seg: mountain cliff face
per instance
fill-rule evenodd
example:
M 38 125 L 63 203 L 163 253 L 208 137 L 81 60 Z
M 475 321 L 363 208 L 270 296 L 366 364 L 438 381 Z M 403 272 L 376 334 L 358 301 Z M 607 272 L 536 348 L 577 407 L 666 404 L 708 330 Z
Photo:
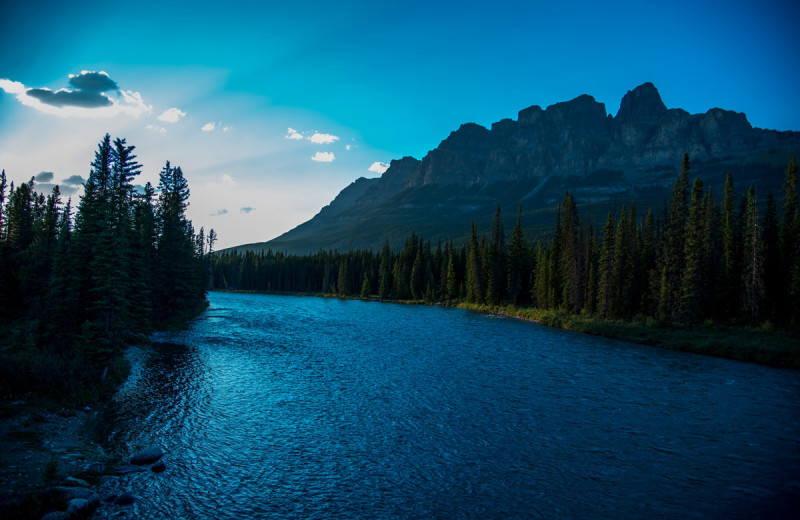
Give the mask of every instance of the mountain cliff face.
M 521 204 L 532 229 L 550 212 L 544 210 L 554 205 L 566 188 L 574 191 L 579 201 L 590 201 L 602 210 L 604 201 L 625 203 L 635 200 L 659 203 L 665 192 L 672 184 L 684 153 L 689 153 L 693 166 L 692 173 L 701 176 L 707 184 L 715 184 L 729 170 L 737 183 L 758 182 L 764 190 L 780 187 L 780 173 L 791 155 L 800 152 L 800 133 L 771 131 L 752 127 L 744 114 L 715 108 L 703 114 L 692 114 L 680 109 L 667 109 L 653 83 L 645 83 L 624 95 L 616 116 L 608 115 L 605 106 L 587 94 L 545 108 L 534 105 L 519 112 L 517 120 L 505 119 L 493 124 L 490 130 L 473 123 L 463 124 L 420 161 L 410 157 L 392 161 L 388 170 L 379 179 L 357 179 L 311 220 L 269 242 L 239 247 L 243 249 L 267 249 L 304 253 L 323 249 L 379 248 L 387 237 L 395 246 L 412 230 L 428 238 L 459 239 L 468 233 L 471 220 L 488 223 L 498 204 L 507 215 Z

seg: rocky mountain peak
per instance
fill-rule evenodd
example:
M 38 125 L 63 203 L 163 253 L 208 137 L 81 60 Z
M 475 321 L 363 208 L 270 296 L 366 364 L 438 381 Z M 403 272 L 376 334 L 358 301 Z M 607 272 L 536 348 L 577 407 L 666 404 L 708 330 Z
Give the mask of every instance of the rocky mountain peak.
M 617 123 L 623 124 L 630 123 L 656 123 L 667 113 L 667 108 L 663 102 L 657 89 L 652 83 L 647 82 L 626 93 L 621 102 L 619 110 L 615 119 Z

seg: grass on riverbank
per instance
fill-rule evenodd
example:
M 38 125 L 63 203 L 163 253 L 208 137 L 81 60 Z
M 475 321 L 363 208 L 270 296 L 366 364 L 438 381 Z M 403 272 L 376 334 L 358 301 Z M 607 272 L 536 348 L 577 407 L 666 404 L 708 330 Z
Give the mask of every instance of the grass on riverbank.
M 589 316 L 565 314 L 557 311 L 507 306 L 493 306 L 462 303 L 458 307 L 476 311 L 503 315 L 536 322 L 542 325 L 666 348 L 787 368 L 800 369 L 800 335 L 770 327 L 756 327 L 726 326 L 710 323 L 684 328 L 663 326 L 651 319 L 627 322 L 623 321 L 600 320 Z

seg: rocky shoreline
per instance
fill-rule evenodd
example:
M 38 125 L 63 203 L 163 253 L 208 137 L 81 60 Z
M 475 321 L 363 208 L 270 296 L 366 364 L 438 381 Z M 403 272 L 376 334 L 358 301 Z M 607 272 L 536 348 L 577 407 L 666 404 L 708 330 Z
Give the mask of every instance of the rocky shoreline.
M 79 409 L 57 408 L 41 403 L 35 394 L 27 394 L 11 399 L 0 408 L 0 519 L 40 519 L 55 520 L 71 518 L 135 518 L 135 504 L 139 499 L 127 490 L 132 478 L 144 478 L 146 473 L 157 479 L 167 468 L 163 451 L 158 445 L 140 447 L 133 455 L 108 452 L 97 440 L 98 425 L 105 419 L 109 402 L 101 402 Z M 140 373 L 146 356 L 143 348 L 131 347 L 126 356 L 131 364 L 131 375 Z

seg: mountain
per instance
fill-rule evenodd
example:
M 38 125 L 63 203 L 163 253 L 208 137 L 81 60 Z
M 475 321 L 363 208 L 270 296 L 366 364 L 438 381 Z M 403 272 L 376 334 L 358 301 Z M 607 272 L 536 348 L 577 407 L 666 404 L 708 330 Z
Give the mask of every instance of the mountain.
M 703 114 L 691 114 L 681 109 L 667 109 L 653 83 L 646 83 L 625 94 L 615 117 L 607 113 L 604 104 L 587 95 L 546 107 L 532 106 L 519 112 L 517 120 L 502 119 L 489 128 L 466 122 L 420 160 L 410 157 L 394 160 L 381 178 L 355 180 L 313 218 L 271 241 L 237 246 L 238 250 L 267 250 L 304 254 L 323 249 L 379 249 L 387 238 L 395 248 L 413 231 L 427 239 L 463 241 L 468 235 L 471 221 L 486 230 L 499 204 L 510 228 L 518 207 L 522 205 L 524 226 L 527 237 L 534 238 L 552 227 L 555 208 L 568 188 L 591 220 L 605 220 L 604 214 L 618 205 L 634 202 L 640 207 L 661 208 L 677 176 L 684 153 L 688 153 L 692 164 L 691 176 L 700 176 L 706 185 L 721 186 L 728 171 L 739 189 L 755 183 L 763 193 L 779 190 L 788 159 L 800 151 L 800 132 L 782 132 L 752 127 L 744 114 L 715 108 Z

